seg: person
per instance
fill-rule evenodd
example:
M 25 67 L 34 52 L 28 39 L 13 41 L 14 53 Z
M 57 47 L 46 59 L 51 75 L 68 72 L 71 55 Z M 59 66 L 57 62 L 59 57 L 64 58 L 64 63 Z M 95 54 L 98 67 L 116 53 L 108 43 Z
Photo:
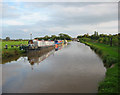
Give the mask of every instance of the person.
M 5 49 L 8 49 L 7 43 L 5 46 Z

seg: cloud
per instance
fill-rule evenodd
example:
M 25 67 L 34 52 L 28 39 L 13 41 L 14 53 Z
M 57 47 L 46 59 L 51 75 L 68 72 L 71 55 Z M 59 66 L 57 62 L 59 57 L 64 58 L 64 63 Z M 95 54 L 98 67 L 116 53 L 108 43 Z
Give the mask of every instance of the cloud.
M 12 19 L 20 17 L 21 15 L 18 11 L 17 7 L 16 7 L 12 5 L 6 4 L 8 3 L 3 3 L 2 6 L 2 18 L 9 19 L 14 18 Z
M 41 0 L 4 0 L 4 2 L 103 2 L 104 1 L 99 0 L 83 0 L 85 1 L 81 0 L 43 0 L 45 1 Z M 112 1 L 108 0 L 104 0 L 105 3 L 106 2 L 119 2 L 119 0 L 110 0 Z
M 3 20 L 3 25 L 15 25 L 13 26 L 20 25 L 24 25 L 24 23 L 23 22 L 19 22 L 12 20 L 5 20 L 4 22 Z
M 5 9 L 3 21 L 4 27 L 5 27 L 3 31 L 3 37 L 7 36 L 6 35 L 11 37 L 14 38 L 18 37 L 19 38 L 29 38 L 29 33 L 31 33 L 32 31 L 33 37 L 40 36 L 51 35 L 55 34 L 56 35 L 62 32 L 62 33 L 66 33 L 74 37 L 75 37 L 78 35 L 87 33 L 92 34 L 96 30 L 98 30 L 99 33 L 105 33 L 112 34 L 117 33 L 117 27 L 118 11 L 118 7 L 117 3 L 88 3 L 90 2 L 84 3 L 79 2 L 75 3 L 59 3 L 49 2 L 45 3 L 41 2 L 33 3 L 24 2 L 24 3 L 19 2 L 15 3 L 8 3 L 8 2 L 3 4 Z M 11 34 L 13 33 L 14 35 Z
M 23 32 L 28 32 L 30 30 L 26 29 L 22 29 Z
M 83 6 L 81 7 L 77 6 L 75 7 L 71 6 L 73 7 L 68 6 L 70 7 L 56 6 L 52 6 L 51 10 L 54 9 L 55 9 L 55 14 L 51 15 L 55 18 L 57 19 L 51 20 L 51 22 L 55 23 L 55 25 L 59 24 L 60 25 L 77 24 L 93 24 L 100 23 L 105 21 L 109 21 L 112 20 L 110 21 L 117 19 L 117 4 L 107 3 L 101 4 L 97 4 L 97 6 L 95 2 L 95 5 L 93 2 L 93 5 Z M 112 11 L 109 11 L 110 10 Z

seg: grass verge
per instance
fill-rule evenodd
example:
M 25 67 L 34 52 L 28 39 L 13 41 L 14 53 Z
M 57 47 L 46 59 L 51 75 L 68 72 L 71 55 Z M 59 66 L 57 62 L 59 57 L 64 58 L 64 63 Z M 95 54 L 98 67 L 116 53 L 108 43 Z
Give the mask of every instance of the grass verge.
M 0 48 L 1 52 L 2 51 L 0 55 L 1 58 L 2 56 L 2 62 L 4 65 L 4 62 L 9 62 L 7 61 L 18 57 L 26 53 L 25 52 L 24 50 L 20 50 L 19 47 L 19 45 L 23 44 L 24 45 L 25 45 L 29 42 L 25 41 L 1 41 L 0 43 L 2 46 Z M 7 43 L 8 49 L 5 49 L 5 46 Z M 14 45 L 14 47 L 11 47 L 11 45 Z
M 99 43 L 89 42 L 83 42 L 82 40 L 82 43 L 84 43 L 89 46 L 90 46 L 90 48 L 96 52 L 101 58 L 103 60 L 104 66 L 105 66 L 107 70 L 106 72 L 106 76 L 104 80 L 99 83 L 98 91 L 98 95 L 112 95 L 117 94 L 119 95 L 120 91 L 119 90 L 120 86 L 119 82 L 119 78 L 120 78 L 118 69 L 120 69 L 118 65 L 119 65 L 118 58 L 118 48 L 117 46 L 113 46 L 111 47 L 108 45 Z
M 4 62 L 9 62 L 9 60 L 16 59 L 17 57 L 21 57 L 20 56 L 25 54 L 25 51 L 23 50 L 19 50 L 19 48 L 9 48 L 11 49 L 7 49 L 3 51 L 2 52 L 2 64 L 6 63 Z

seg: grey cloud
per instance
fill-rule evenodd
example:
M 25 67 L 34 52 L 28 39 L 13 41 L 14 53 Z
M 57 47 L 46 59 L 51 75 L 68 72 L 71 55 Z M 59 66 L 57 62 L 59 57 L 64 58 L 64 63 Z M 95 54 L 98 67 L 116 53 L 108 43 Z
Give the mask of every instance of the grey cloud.
M 36 23 L 32 25 L 13 26 L 9 26 L 3 29 L 3 39 L 6 35 L 11 37 L 12 38 L 29 38 L 29 34 L 32 32 L 33 33 L 33 37 L 43 36 L 46 35 L 50 35 L 54 34 L 56 35 L 62 32 L 62 33 L 66 33 L 72 36 L 75 36 L 81 34 L 87 33 L 91 34 L 91 31 L 88 31 L 81 28 L 82 25 L 87 25 L 98 24 L 115 20 L 117 20 L 117 8 L 111 7 L 112 3 L 75 3 L 37 3 L 31 2 L 33 3 L 24 3 L 25 8 L 29 11 L 21 14 L 21 12 L 17 12 L 15 8 L 15 10 L 11 9 L 9 10 L 8 8 L 7 10 L 4 14 L 4 17 L 8 19 L 12 19 L 19 18 L 23 15 L 26 16 L 30 16 L 28 15 L 32 13 L 33 9 L 34 10 L 37 12 L 42 12 L 38 10 L 42 10 L 47 12 L 48 11 L 52 13 L 46 15 L 51 19 L 49 19 L 45 21 L 41 21 L 41 20 Z M 76 25 L 81 27 L 78 30 L 74 31 L 74 29 L 68 30 L 61 29 L 61 31 L 55 32 L 50 31 L 49 28 L 56 27 L 64 27 L 64 28 L 69 26 L 70 27 L 76 26 Z M 102 4 L 103 5 L 102 10 L 105 12 L 100 14 L 96 14 L 93 12 L 97 12 L 101 7 L 96 7 L 100 5 Z M 84 10 L 76 10 L 73 8 L 84 8 Z M 25 32 L 24 33 L 22 29 L 27 29 L 30 31 Z M 95 7 L 91 7 L 91 9 L 89 9 L 89 6 L 95 6 Z M 92 11 L 90 10 L 94 8 L 97 8 Z M 111 4 L 110 6 L 106 7 L 106 5 L 108 5 Z M 68 10 L 66 10 L 66 8 L 71 8 Z
M 34 8 L 45 8 L 53 6 L 57 6 L 70 7 L 80 7 L 84 6 L 93 5 L 103 4 L 103 2 L 24 2 L 24 4 L 25 6 L 31 8 L 29 7 Z
M 106 8 L 104 14 L 102 13 L 98 15 L 94 14 L 94 12 L 98 11 L 98 9 L 102 8 L 100 7 L 98 6 L 102 4 L 103 4 L 103 9 L 102 7 L 103 11 L 104 11 L 104 7 L 107 7 L 105 6 L 113 3 L 110 3 L 85 3 L 86 4 L 80 3 L 68 3 L 68 6 L 67 3 L 61 3 L 63 4 L 59 4 L 59 7 L 55 6 L 54 7 L 49 5 L 49 11 L 50 9 L 55 11 L 54 12 L 51 16 L 50 14 L 49 17 L 51 17 L 51 19 L 47 21 L 42 22 L 40 21 L 39 20 L 37 24 L 43 25 L 47 25 L 48 24 L 50 26 L 59 26 L 74 25 L 89 24 L 98 24 L 103 22 L 114 21 L 112 20 L 117 20 L 117 7 L 116 9 L 112 9 L 115 8 L 110 6 Z M 95 8 L 94 10 L 89 12 L 90 9 L 87 9 L 87 8 L 81 12 L 80 13 L 78 9 L 77 11 L 77 8 L 81 8 L 81 5 L 85 7 L 88 6 L 96 6 L 96 10 Z M 73 13 L 68 11 L 63 10 L 66 9 L 65 5 L 72 9 L 72 8 L 77 7 L 76 10 L 73 10 Z M 62 6 L 60 5 L 64 5 L 64 7 Z M 85 11 L 87 12 L 84 12 Z
M 21 16 L 20 13 L 17 12 L 17 9 L 14 9 L 7 4 L 5 3 L 3 3 L 2 10 L 2 18 L 6 19 L 17 18 Z

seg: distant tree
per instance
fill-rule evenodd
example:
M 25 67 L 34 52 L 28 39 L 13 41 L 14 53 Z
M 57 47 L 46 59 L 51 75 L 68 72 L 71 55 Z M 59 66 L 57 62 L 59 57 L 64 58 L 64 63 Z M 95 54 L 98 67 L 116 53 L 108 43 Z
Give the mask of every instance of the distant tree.
M 82 38 L 81 34 L 80 36 L 77 36 L 77 38 Z
M 50 38 L 47 34 L 44 38 L 43 36 L 44 40 L 49 40 Z
M 57 40 L 57 36 L 56 35 L 52 35 L 50 39 L 51 40 Z
M 103 37 L 101 38 L 99 38 L 98 41 L 99 43 L 103 43 Z
M 20 41 L 22 41 L 22 39 L 17 39 Z
M 61 33 L 59 35 L 59 39 L 64 40 L 64 39 L 69 40 L 73 39 L 69 36 L 69 35 Z
M 70 36 L 66 34 L 60 33 L 58 36 L 54 35 L 53 35 L 50 37 L 47 35 L 43 37 L 38 37 L 34 39 L 43 40 L 54 40 L 52 41 L 57 40 L 62 40 L 66 39 L 67 40 L 71 40 L 73 38 L 71 37 Z
M 100 34 L 100 37 L 107 37 L 107 35 L 105 34 Z
M 88 33 L 86 34 L 84 34 L 83 37 L 87 37 L 88 39 L 89 35 Z
M 98 32 L 94 31 L 94 36 L 98 36 Z
M 104 36 L 103 43 L 108 44 L 109 44 L 109 40 L 106 36 L 105 38 Z
M 94 40 L 98 40 L 99 38 L 98 32 L 95 31 L 93 35 L 90 36 L 90 38 Z
M 59 36 L 60 39 L 62 40 L 66 39 L 64 37 L 64 34 L 62 33 L 60 33 Z
M 10 37 L 6 37 L 6 41 L 9 41 L 10 39 Z

